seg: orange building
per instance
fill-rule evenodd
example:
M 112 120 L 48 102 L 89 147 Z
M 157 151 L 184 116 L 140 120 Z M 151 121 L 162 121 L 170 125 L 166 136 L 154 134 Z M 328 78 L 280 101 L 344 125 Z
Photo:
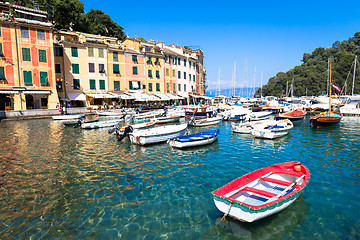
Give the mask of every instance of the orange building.
M 22 110 L 55 108 L 58 103 L 58 98 L 55 79 L 54 64 L 52 24 L 48 22 L 47 13 L 43 11 L 38 10 L 5 3 L 0 3 L 0 25 L 1 32 L 0 43 L 1 49 L 0 72 L 0 110 Z

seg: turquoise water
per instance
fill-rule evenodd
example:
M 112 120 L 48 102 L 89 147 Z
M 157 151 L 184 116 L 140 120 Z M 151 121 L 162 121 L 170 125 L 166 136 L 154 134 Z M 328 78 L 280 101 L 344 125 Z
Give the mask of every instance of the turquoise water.
M 189 150 L 173 150 L 166 144 L 143 147 L 132 145 L 128 141 L 118 142 L 113 135 L 107 134 L 107 129 L 85 130 L 65 127 L 49 119 L 0 122 L 0 188 L 0 239 L 186 239 L 203 239 L 223 216 L 213 203 L 211 192 L 243 174 L 275 163 L 299 160 L 310 169 L 311 176 L 310 183 L 297 201 L 284 211 L 254 223 L 242 223 L 228 218 L 215 229 L 208 239 L 360 239 L 360 163 L 359 118 L 344 118 L 338 126 L 310 129 L 308 118 L 298 123 L 286 137 L 275 140 L 256 140 L 250 135 L 233 134 L 229 122 L 220 123 L 220 136 L 217 142 L 211 145 Z M 191 132 L 200 131 L 192 128 Z

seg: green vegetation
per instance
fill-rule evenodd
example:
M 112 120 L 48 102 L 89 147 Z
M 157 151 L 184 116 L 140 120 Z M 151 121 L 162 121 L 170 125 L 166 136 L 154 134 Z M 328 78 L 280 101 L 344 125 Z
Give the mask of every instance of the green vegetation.
M 28 0 L 11 0 L 10 2 L 14 4 L 16 3 L 20 6 L 26 6 L 24 7 L 34 8 L 34 1 L 37 3 L 35 7 L 39 8 L 41 10 L 48 12 L 50 21 L 52 20 L 56 29 L 69 29 L 71 28 L 75 31 L 77 31 L 106 36 L 116 37 L 121 40 L 125 39 L 126 36 L 123 31 L 123 28 L 111 19 L 111 17 L 100 10 L 91 9 L 87 14 L 84 10 L 83 3 L 79 0 L 36 0 L 38 1 Z
M 294 96 L 305 96 L 306 92 L 308 96 L 326 94 L 327 66 L 329 57 L 332 63 L 332 83 L 337 86 L 348 94 L 351 94 L 353 70 L 353 66 L 355 55 L 360 55 L 360 32 L 357 32 L 353 37 L 342 42 L 336 41 L 332 47 L 325 49 L 321 47 L 317 48 L 311 53 L 304 53 L 302 60 L 303 64 L 288 71 L 286 73 L 282 72 L 277 73 L 275 77 L 270 78 L 267 84 L 263 86 L 262 92 L 264 96 L 285 96 L 287 81 L 290 86 L 294 78 Z M 359 62 L 357 62 L 357 66 L 354 93 L 360 93 L 360 81 Z M 256 93 L 256 95 L 260 95 L 260 88 Z M 344 87 L 347 78 L 347 87 Z

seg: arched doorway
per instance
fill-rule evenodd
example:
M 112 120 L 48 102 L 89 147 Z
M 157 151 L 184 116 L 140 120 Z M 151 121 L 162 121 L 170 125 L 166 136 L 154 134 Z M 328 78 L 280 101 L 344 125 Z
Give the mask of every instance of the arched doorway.
M 34 109 L 34 97 L 32 95 L 28 94 L 26 94 L 26 109 L 29 110 Z
M 10 95 L 8 94 L 0 94 L 0 110 L 12 110 L 12 101 L 11 101 L 12 99 Z

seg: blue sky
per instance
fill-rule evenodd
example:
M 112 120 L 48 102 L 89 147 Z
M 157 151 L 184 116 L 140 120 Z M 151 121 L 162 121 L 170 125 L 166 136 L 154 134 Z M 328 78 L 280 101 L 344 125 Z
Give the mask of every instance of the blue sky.
M 261 78 L 263 72 L 263 85 L 278 72 L 285 72 L 300 64 L 304 52 L 311 52 L 318 47 L 329 48 L 337 40 L 342 41 L 352 37 L 354 33 L 360 31 L 360 1 L 264 1 L 161 1 L 147 1 L 83 0 L 85 11 L 92 9 L 99 9 L 110 15 L 113 20 L 123 27 L 126 34 L 131 37 L 137 36 L 149 40 L 162 41 L 166 44 L 173 43 L 182 46 L 196 46 L 201 48 L 204 52 L 205 57 L 204 62 L 207 72 L 208 89 L 216 89 L 218 85 L 218 76 L 219 66 L 221 70 L 221 89 L 230 88 L 234 64 L 236 60 L 236 87 L 254 85 L 254 70 L 256 66 L 255 86 L 260 86 Z M 244 76 L 245 68 L 245 59 L 247 59 L 247 82 Z

